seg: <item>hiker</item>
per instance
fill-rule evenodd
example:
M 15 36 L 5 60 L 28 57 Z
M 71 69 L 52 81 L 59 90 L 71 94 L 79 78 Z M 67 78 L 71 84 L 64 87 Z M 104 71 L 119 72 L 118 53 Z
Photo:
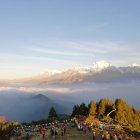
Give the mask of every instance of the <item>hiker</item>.
M 59 138 L 58 137 L 58 133 L 56 129 L 55 131 L 55 139 Z
M 104 134 L 102 134 L 101 139 L 104 140 L 105 140 L 105 138 Z
M 89 132 L 91 132 L 92 128 L 91 130 L 91 127 L 88 127 Z
M 40 135 L 42 132 L 42 127 L 40 127 L 39 129 Z
M 96 133 L 93 129 L 93 140 L 95 140 Z
M 50 133 L 52 138 L 55 139 L 55 128 L 51 128 Z
M 86 126 L 83 126 L 83 131 L 86 135 L 87 130 Z
M 64 134 L 64 130 L 62 126 L 61 128 L 61 136 L 65 135 Z
M 122 140 L 123 139 L 121 133 L 118 138 L 120 140 Z
M 30 140 L 30 135 L 28 131 L 26 134 L 26 140 Z
M 43 126 L 42 130 L 41 134 L 42 132 L 42 137 L 44 140 L 45 136 L 46 130 Z
M 114 134 L 114 140 L 118 140 L 117 136 L 118 135 Z
M 66 126 L 64 124 L 64 136 L 66 133 Z
M 105 134 L 105 140 L 110 140 L 110 133 L 109 135 L 108 130 Z

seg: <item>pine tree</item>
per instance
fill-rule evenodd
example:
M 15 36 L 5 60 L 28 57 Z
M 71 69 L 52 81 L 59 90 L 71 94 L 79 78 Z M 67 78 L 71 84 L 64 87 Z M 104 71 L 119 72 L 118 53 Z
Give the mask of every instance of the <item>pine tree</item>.
M 79 105 L 75 105 L 73 108 L 72 114 L 71 117 L 75 117 L 75 116 L 80 114 L 79 109 Z
M 97 109 L 96 104 L 93 100 L 90 102 L 89 109 L 89 116 L 95 116 L 97 114 L 96 109 Z
M 111 100 L 107 99 L 101 99 L 98 105 L 98 114 L 103 117 L 104 116 L 106 116 L 112 109 L 113 111 L 114 105 L 113 107 L 113 102 Z
M 88 114 L 88 107 L 84 104 L 86 103 L 82 103 L 79 108 L 79 113 L 80 111 L 79 115 L 87 116 Z
M 121 99 L 117 99 L 115 102 L 115 103 L 117 110 L 115 113 L 115 117 L 114 117 L 116 121 L 120 124 L 129 126 L 130 127 L 136 128 L 140 129 L 140 125 L 139 120 L 140 122 L 139 116 L 139 112 L 138 114 L 139 110 L 138 112 L 134 107 L 129 106 L 125 101 Z
M 48 119 L 53 121 L 53 120 L 57 119 L 57 115 L 56 111 L 54 107 L 52 107 L 49 112 Z

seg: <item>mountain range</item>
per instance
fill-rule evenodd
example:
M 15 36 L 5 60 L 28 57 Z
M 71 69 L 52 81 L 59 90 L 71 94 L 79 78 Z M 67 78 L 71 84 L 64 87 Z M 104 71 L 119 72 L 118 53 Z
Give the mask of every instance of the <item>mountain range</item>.
M 80 83 L 84 82 L 97 83 L 102 83 L 111 82 L 109 83 L 116 82 L 128 82 L 138 80 L 140 80 L 140 65 L 136 64 L 133 64 L 126 67 L 117 67 L 103 60 L 102 61 L 96 62 L 93 66 L 89 67 L 77 67 L 70 69 L 65 70 L 63 71 L 49 72 L 49 71 L 34 77 L 22 79 L 14 80 L 10 81 L 10 85 L 15 86 L 37 86 L 41 86 L 54 85 Z
M 54 106 L 59 113 L 71 114 L 72 109 L 73 105 L 78 104 L 82 102 L 89 103 L 89 101 L 93 99 L 98 102 L 102 98 L 108 98 L 113 100 L 117 98 L 122 98 L 132 105 L 136 107 L 140 108 L 139 102 L 140 94 L 139 95 L 140 87 L 140 65 L 136 64 L 130 65 L 126 67 L 117 67 L 105 61 L 96 62 L 93 66 L 87 67 L 77 67 L 69 69 L 62 71 L 49 71 L 38 75 L 34 77 L 5 81 L 0 81 L 0 116 L 6 116 L 10 120 L 25 121 L 29 121 L 36 120 L 47 117 L 50 107 Z

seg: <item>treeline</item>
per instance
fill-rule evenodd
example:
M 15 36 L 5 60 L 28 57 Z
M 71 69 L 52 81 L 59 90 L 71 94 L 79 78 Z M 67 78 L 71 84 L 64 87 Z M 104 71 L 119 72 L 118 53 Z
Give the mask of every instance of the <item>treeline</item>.
M 111 99 L 102 99 L 97 103 L 93 100 L 87 105 L 84 103 L 79 104 L 81 105 L 75 105 L 72 112 L 71 117 L 80 116 L 93 116 L 96 118 L 103 119 L 107 121 L 113 121 L 113 123 L 117 123 L 123 126 L 129 127 L 129 128 L 137 130 L 140 130 L 140 110 L 135 109 L 134 107 L 129 105 L 122 99 L 116 99 L 114 103 Z M 53 122 L 57 120 L 62 121 L 68 119 L 69 119 L 70 116 L 69 115 L 61 114 L 57 114 L 57 113 L 54 107 L 52 107 L 49 112 L 49 114 L 47 118 L 37 121 L 33 121 L 27 124 L 29 125 L 36 124 L 40 124 L 49 123 Z M 25 124 L 27 123 L 22 123 Z
M 24 122 L 23 121 L 22 125 L 28 125 L 26 126 L 35 125 L 42 124 L 51 123 L 57 121 L 61 121 L 59 122 L 66 120 L 70 118 L 70 115 L 64 114 L 58 114 L 55 108 L 53 107 L 51 107 L 49 111 L 48 117 L 37 121 L 32 121 L 28 123 Z
M 113 120 L 121 125 L 126 126 L 130 128 L 137 128 L 135 129 L 140 130 L 140 111 L 136 109 L 132 106 L 128 105 L 123 99 L 116 99 L 115 102 L 112 101 L 108 99 L 101 99 L 97 104 L 93 99 L 87 107 L 87 105 L 83 103 L 80 105 L 75 105 L 73 108 L 72 115 L 70 116 L 75 117 L 77 115 L 89 116 L 93 116 L 98 118 L 100 119 L 104 119 L 109 120 L 109 119 Z

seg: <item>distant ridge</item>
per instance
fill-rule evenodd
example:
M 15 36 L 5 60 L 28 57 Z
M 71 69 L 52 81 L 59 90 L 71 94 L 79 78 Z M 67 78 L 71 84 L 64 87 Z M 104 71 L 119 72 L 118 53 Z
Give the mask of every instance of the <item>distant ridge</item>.
M 8 84 L 4 84 L 1 86 L 15 86 L 22 87 L 28 86 L 26 87 L 37 86 L 54 85 L 65 84 L 69 84 L 85 82 L 101 83 L 108 82 L 120 82 L 135 81 L 140 80 L 140 65 L 136 64 L 129 65 L 126 67 L 117 67 L 103 60 L 102 61 L 96 62 L 93 66 L 87 67 L 77 67 L 69 69 L 66 70 L 61 72 L 59 71 L 47 72 L 47 71 L 35 77 L 22 79 L 10 81 L 6 83 Z
M 65 107 L 64 107 L 53 101 L 46 96 L 41 94 L 36 94 L 38 95 L 32 95 L 27 97 L 23 97 L 25 96 L 23 95 L 16 98 L 6 97 L 3 99 L 2 99 L 0 94 L 0 99 L 1 105 L 3 106 L 0 106 L 0 113 L 5 115 L 7 117 L 0 116 L 0 122 L 4 122 L 7 121 L 6 117 L 10 118 L 9 119 L 9 121 L 30 122 L 28 121 L 38 120 L 43 118 L 47 118 L 50 109 L 53 105 L 55 107 L 58 113 L 62 114 L 66 112 L 67 114 L 69 110 Z M 4 102 L 1 101 L 2 100 L 4 100 Z M 6 104 L 4 103 L 8 103 L 8 105 Z

